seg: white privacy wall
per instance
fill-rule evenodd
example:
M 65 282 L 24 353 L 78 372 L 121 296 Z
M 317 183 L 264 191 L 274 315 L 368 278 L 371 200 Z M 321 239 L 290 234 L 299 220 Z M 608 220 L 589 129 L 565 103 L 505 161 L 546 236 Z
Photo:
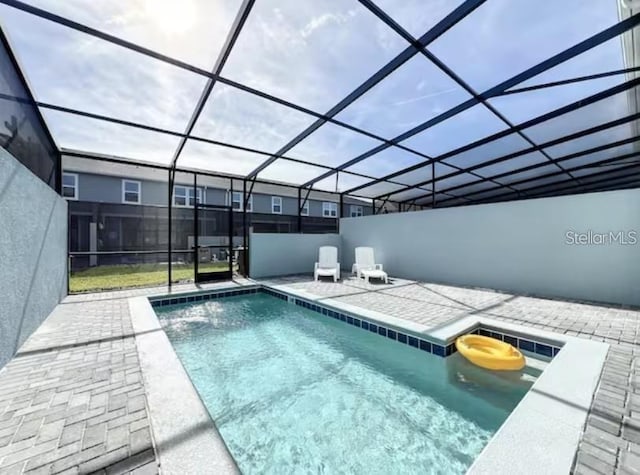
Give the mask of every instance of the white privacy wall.
M 67 284 L 67 203 L 29 170 L 0 147 L 0 296 L 2 300 L 0 307 L 0 369 L 4 366 L 26 339 L 41 323 L 66 294 Z
M 340 228 L 342 243 L 343 269 L 350 268 L 354 258 L 354 248 L 362 245 L 375 247 L 377 259 L 392 276 L 457 285 L 484 287 L 524 294 L 635 305 L 640 305 L 640 190 L 617 191 L 405 213 L 341 219 Z M 636 244 L 594 244 L 572 245 L 566 243 L 566 233 L 570 231 L 585 233 L 636 232 Z
M 336 234 L 294 234 L 262 233 L 251 233 L 249 249 L 250 254 L 249 258 L 250 274 L 251 278 L 271 277 L 305 273 L 313 275 L 314 264 L 317 260 L 319 247 L 324 245 L 340 247 L 340 236 Z M 341 264 L 342 269 L 346 268 Z

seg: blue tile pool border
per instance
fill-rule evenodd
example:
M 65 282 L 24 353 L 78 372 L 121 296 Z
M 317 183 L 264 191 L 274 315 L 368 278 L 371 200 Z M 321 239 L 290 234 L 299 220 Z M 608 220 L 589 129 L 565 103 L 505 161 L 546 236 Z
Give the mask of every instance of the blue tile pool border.
M 472 333 L 490 337 L 506 342 L 518 349 L 546 357 L 551 358 L 555 357 L 559 352 L 562 346 L 560 345 L 554 345 L 547 342 L 538 341 L 534 338 L 525 335 L 523 336 L 518 336 L 478 326 Z
M 149 300 L 153 308 L 193 303 L 251 294 L 264 293 L 279 299 L 320 314 L 329 318 L 335 319 L 377 335 L 440 357 L 447 357 L 456 352 L 455 339 L 444 344 L 414 334 L 402 332 L 396 327 L 391 328 L 376 322 L 370 321 L 358 315 L 350 314 L 297 296 L 274 290 L 264 286 L 254 286 L 245 288 L 222 289 L 183 295 L 150 297 Z M 554 345 L 547 342 L 538 341 L 534 338 L 526 335 L 515 335 L 479 326 L 464 332 L 488 336 L 506 342 L 521 350 L 547 357 L 551 359 L 557 355 L 562 345 Z
M 250 288 L 211 290 L 206 292 L 202 292 L 195 294 L 188 294 L 172 296 L 150 297 L 149 300 L 153 308 L 199 302 L 219 299 L 222 298 L 243 295 L 255 294 L 260 292 L 264 292 L 274 294 L 266 289 L 258 287 L 250 287 Z M 287 300 L 285 296 L 284 300 Z
M 448 356 L 456 352 L 455 343 L 450 343 L 445 346 L 409 333 L 405 333 L 396 328 L 392 328 L 382 325 L 378 322 L 373 322 L 359 316 L 355 316 L 341 311 L 312 302 L 296 296 L 292 296 L 287 299 L 293 304 L 336 320 L 339 320 L 348 324 L 377 335 L 383 337 L 428 353 L 443 357 Z

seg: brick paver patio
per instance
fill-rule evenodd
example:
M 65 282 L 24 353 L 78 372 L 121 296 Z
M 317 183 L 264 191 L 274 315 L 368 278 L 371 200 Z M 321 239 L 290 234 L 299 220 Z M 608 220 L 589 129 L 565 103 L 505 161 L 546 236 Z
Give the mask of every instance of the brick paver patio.
M 17 356 L 0 372 L 0 473 L 85 473 L 95 471 L 106 473 L 157 473 L 158 469 L 148 417 L 144 389 L 127 301 L 132 296 L 166 293 L 166 289 L 156 288 L 70 296 L 58 307 L 24 345 Z M 576 459 L 575 474 L 640 474 L 640 311 L 536 298 L 395 279 L 388 285 L 364 282 L 347 276 L 339 283 L 314 282 L 307 276 L 274 279 L 265 282 L 288 286 L 314 294 L 319 299 L 329 298 L 435 327 L 467 315 L 473 314 L 606 342 L 611 346 Z M 195 285 L 174 287 L 174 292 L 195 290 Z
M 0 473 L 88 473 L 104 469 L 109 473 L 156 473 L 157 469 L 147 414 L 144 389 L 126 299 L 61 304 L 23 346 L 18 354 L 0 373 Z
M 161 287 L 68 296 L 52 313 L 23 346 L 18 353 L 0 372 L 0 474 L 19 473 L 88 473 L 92 472 L 150 474 L 158 472 L 148 417 L 144 389 L 127 299 L 134 296 L 167 293 L 167 289 Z M 173 292 L 198 291 L 196 285 L 174 285 Z M 227 283 L 201 286 L 205 288 L 228 287 Z

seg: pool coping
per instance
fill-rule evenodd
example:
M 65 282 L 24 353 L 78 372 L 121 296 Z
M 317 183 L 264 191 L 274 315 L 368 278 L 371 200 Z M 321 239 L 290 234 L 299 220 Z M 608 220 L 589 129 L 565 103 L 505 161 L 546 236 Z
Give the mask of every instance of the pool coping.
M 552 360 L 498 430 L 468 470 L 467 475 L 506 473 L 571 473 L 575 457 L 585 426 L 593 398 L 599 382 L 609 348 L 608 344 L 505 323 L 482 317 L 471 317 L 467 323 L 478 323 L 484 326 L 495 326 L 505 330 L 519 331 L 523 328 L 529 335 L 565 341 L 562 349 Z
M 404 320 L 283 285 L 264 284 L 258 281 L 253 284 L 185 293 L 180 295 L 197 297 L 207 294 L 237 294 L 249 289 L 268 289 L 294 304 L 296 298 L 315 302 L 319 306 L 331 308 L 394 328 L 430 341 L 450 346 L 457 336 L 482 329 L 526 337 L 538 341 L 562 347 L 561 351 L 555 352 L 547 367 L 468 469 L 468 474 L 513 473 L 570 473 L 574 459 L 609 347 L 607 344 L 495 320 L 476 315 L 471 315 L 436 328 L 430 328 L 418 323 Z M 218 463 L 212 473 L 238 473 L 238 469 L 215 425 L 160 325 L 151 302 L 163 296 L 129 298 L 136 339 L 142 341 L 138 346 L 152 424 L 158 446 L 160 463 L 173 468 L 169 471 L 190 472 L 185 462 L 199 461 L 190 465 L 202 473 L 202 467 L 211 467 L 214 459 Z M 173 416 L 168 419 L 163 406 L 181 414 L 192 411 L 204 425 L 197 444 L 184 444 L 168 451 L 162 449 L 162 441 L 174 436 L 177 428 L 166 429 L 176 422 Z M 167 390 L 165 378 L 168 370 L 172 374 L 170 395 L 164 398 L 150 397 L 150 393 Z M 176 298 L 176 294 L 165 297 Z M 176 411 L 177 402 L 181 410 Z
M 156 446 L 156 454 L 161 472 L 168 473 L 192 473 L 234 475 L 241 473 L 188 375 L 160 324 L 147 296 L 128 298 L 129 307 L 144 384 L 148 410 L 153 436 Z

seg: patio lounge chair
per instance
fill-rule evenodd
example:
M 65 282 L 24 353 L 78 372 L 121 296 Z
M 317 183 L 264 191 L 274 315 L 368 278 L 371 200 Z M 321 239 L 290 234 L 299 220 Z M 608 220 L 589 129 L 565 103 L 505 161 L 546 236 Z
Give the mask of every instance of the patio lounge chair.
M 370 278 L 378 278 L 383 280 L 388 284 L 388 277 L 386 273 L 383 269 L 383 265 L 375 263 L 374 249 L 370 247 L 357 247 L 355 250 L 355 262 L 352 269 L 356 273 L 358 278 L 364 277 L 365 281 L 368 283 Z
M 340 277 L 340 265 L 338 261 L 338 251 L 336 247 L 332 246 L 323 246 L 319 248 L 319 253 L 318 262 L 315 263 L 314 272 L 314 280 L 317 281 L 320 276 L 329 276 L 333 277 L 335 283 Z

